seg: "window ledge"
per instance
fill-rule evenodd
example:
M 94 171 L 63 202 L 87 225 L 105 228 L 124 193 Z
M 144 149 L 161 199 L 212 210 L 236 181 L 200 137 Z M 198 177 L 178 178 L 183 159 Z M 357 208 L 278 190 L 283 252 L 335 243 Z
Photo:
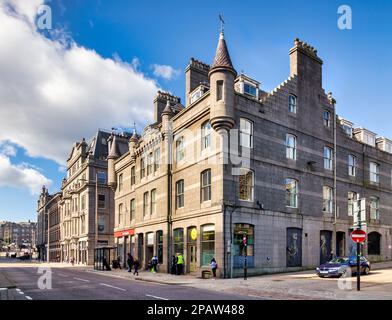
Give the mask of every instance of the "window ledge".
M 201 203 L 201 208 L 206 208 L 211 207 L 212 202 L 210 201 L 212 200 L 208 200 Z

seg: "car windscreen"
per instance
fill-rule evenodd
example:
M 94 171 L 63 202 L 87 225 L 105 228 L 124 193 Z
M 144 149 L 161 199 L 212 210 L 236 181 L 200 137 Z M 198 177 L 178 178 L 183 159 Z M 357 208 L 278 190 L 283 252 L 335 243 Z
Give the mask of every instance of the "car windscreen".
M 345 263 L 349 260 L 346 258 L 335 258 L 331 260 L 327 263 L 333 264 L 338 263 Z

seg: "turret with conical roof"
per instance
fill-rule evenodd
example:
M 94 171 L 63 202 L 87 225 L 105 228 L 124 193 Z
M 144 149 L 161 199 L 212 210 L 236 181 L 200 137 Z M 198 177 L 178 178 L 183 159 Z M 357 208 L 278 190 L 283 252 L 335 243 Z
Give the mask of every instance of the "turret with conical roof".
M 227 47 L 223 32 L 221 31 L 213 63 L 209 72 L 210 92 L 211 105 L 210 118 L 212 127 L 218 132 L 222 130 L 230 130 L 234 125 L 234 81 L 237 74 L 233 66 Z

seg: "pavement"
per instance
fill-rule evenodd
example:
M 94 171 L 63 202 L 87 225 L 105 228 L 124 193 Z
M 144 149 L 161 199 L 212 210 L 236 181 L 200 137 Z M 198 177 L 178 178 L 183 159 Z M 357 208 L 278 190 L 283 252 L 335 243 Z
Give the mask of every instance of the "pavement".
M 356 277 L 352 277 L 347 279 L 327 278 L 319 278 L 314 271 L 307 271 L 248 277 L 247 281 L 241 278 L 229 279 L 204 279 L 188 275 L 182 275 L 178 276 L 164 273 L 153 273 L 146 271 L 139 272 L 139 276 L 135 276 L 125 270 L 100 271 L 96 271 L 89 269 L 85 271 L 96 273 L 105 273 L 113 277 L 118 277 L 165 284 L 177 285 L 187 287 L 214 291 L 222 293 L 233 293 L 259 299 L 321 300 L 388 300 L 392 299 L 392 261 L 387 262 L 377 263 L 372 263 L 372 270 L 369 275 L 361 277 L 361 291 L 356 291 Z
M 97 271 L 85 266 L 72 266 L 66 263 L 22 263 L 4 262 L 0 264 L 0 273 L 13 283 L 32 299 L 154 299 L 167 300 L 178 299 L 191 300 L 206 299 L 210 300 L 251 299 L 332 300 L 392 300 L 392 261 L 372 264 L 372 270 L 369 275 L 361 277 L 361 291 L 356 291 L 356 277 L 342 279 L 330 278 L 320 278 L 312 271 L 307 271 L 249 277 L 245 280 L 241 278 L 229 279 L 203 279 L 188 275 L 172 275 L 164 273 L 153 273 L 146 271 L 140 271 L 139 276 L 135 276 L 125 270 Z M 42 290 L 37 288 L 37 280 L 40 275 L 36 273 L 39 267 L 44 270 L 50 268 L 53 278 L 53 290 Z
M 45 264 L 27 263 L 23 264 L 17 263 L 0 263 L 0 273 L 14 282 L 16 288 L 4 290 L 1 297 L 2 300 L 111 300 L 235 300 L 239 299 L 244 300 L 254 299 L 254 298 L 226 292 L 222 293 L 214 291 L 189 287 L 178 285 L 162 284 L 145 281 L 140 281 L 113 276 L 113 274 L 105 273 L 92 272 L 90 268 L 82 267 L 61 266 L 57 264 Z

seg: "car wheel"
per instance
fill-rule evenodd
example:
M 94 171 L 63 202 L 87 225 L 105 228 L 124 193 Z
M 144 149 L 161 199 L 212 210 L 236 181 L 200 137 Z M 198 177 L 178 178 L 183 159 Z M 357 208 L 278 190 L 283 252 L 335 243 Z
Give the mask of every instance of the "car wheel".
M 367 275 L 370 273 L 370 268 L 369 267 L 365 267 L 363 272 L 366 276 Z

